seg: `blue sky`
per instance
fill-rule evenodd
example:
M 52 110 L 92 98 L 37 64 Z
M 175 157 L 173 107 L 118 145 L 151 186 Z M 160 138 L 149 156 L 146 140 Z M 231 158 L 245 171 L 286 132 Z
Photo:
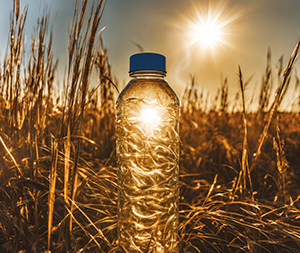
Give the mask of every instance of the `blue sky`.
M 255 86 L 259 87 L 266 64 L 267 47 L 271 48 L 274 68 L 280 56 L 284 55 L 284 68 L 286 65 L 289 57 L 300 35 L 300 0 L 257 0 L 253 1 L 241 0 L 222 0 L 223 5 L 221 15 L 224 20 L 229 19 L 234 16 L 234 20 L 229 24 L 226 39 L 230 46 L 222 45 L 216 49 L 208 50 L 200 47 L 197 43 L 191 44 L 192 37 L 189 25 L 193 22 L 197 22 L 197 17 L 208 5 L 208 1 L 204 0 L 108 0 L 100 26 L 101 27 L 107 26 L 102 35 L 111 62 L 113 75 L 117 78 L 121 87 L 129 80 L 128 73 L 128 60 L 131 55 L 140 51 L 134 43 L 138 43 L 147 51 L 159 52 L 166 55 L 168 73 L 167 80 L 179 95 L 190 81 L 190 75 L 195 75 L 197 86 L 213 95 L 220 86 L 220 77 L 228 77 L 230 94 L 233 96 L 239 87 L 237 73 L 239 64 L 246 79 L 253 74 L 254 75 L 246 95 L 249 99 Z M 28 5 L 28 14 L 26 26 L 26 32 L 29 39 L 37 19 L 46 4 L 50 9 L 51 18 L 57 13 L 54 22 L 54 40 L 53 49 L 54 57 L 59 60 L 62 70 L 67 58 L 67 52 L 68 26 L 71 22 L 75 4 L 75 0 L 21 0 L 21 7 Z M 2 0 L 0 12 L 1 17 L 0 28 L 0 58 L 3 59 L 8 38 L 10 9 L 12 9 L 12 1 Z M 220 1 L 213 0 L 210 4 L 217 6 Z M 299 70 L 299 61 L 295 66 Z M 275 78 L 273 83 L 277 84 Z

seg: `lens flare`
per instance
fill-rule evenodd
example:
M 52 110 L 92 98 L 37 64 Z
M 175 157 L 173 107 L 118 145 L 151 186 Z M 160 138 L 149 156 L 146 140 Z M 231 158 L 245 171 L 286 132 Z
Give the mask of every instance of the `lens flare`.
M 214 52 L 221 48 L 228 47 L 234 47 L 234 42 L 233 44 L 232 39 L 235 33 L 234 31 L 235 25 L 240 17 L 242 16 L 242 12 L 238 10 L 233 8 L 229 9 L 223 2 L 207 1 L 209 2 L 203 2 L 193 6 L 193 10 L 194 14 L 184 18 L 186 23 L 185 28 L 185 33 L 187 34 L 188 42 L 188 46 L 197 46 L 201 52 L 207 51 Z

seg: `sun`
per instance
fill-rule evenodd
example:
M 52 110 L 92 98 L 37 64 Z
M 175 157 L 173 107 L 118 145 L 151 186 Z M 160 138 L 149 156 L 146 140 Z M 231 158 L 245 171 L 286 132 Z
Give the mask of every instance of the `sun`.
M 226 6 L 224 2 L 218 1 L 206 1 L 193 6 L 192 14 L 185 18 L 185 33 L 187 36 L 189 42 L 189 46 L 196 46 L 203 52 L 207 51 L 214 52 L 221 48 L 228 47 L 235 47 L 231 40 L 234 35 L 234 26 L 237 22 L 240 16 L 242 15 L 240 11 L 230 9 Z
M 197 30 L 195 36 L 194 43 L 200 43 L 204 44 L 205 47 L 210 47 L 211 49 L 217 45 L 218 43 L 222 43 L 222 30 L 218 29 L 214 24 L 209 23 L 205 23 L 205 24 L 198 25 L 196 28 Z

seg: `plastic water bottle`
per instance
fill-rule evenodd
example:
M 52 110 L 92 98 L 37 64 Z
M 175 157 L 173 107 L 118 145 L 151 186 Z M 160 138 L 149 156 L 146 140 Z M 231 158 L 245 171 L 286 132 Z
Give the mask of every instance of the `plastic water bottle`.
M 180 103 L 176 94 L 165 80 L 166 72 L 166 59 L 164 55 L 153 53 L 139 53 L 131 56 L 129 74 L 131 79 L 119 96 L 117 101 L 116 130 L 116 143 L 119 168 L 118 169 L 118 243 L 120 252 L 139 252 L 167 253 L 178 252 L 178 229 L 179 219 L 178 215 L 179 207 L 179 115 Z

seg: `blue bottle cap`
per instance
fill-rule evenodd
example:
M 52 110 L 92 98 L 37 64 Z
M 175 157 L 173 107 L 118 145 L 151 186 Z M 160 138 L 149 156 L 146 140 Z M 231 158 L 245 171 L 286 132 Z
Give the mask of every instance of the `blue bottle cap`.
M 130 62 L 129 73 L 133 71 L 142 70 L 155 70 L 162 71 L 166 73 L 166 57 L 163 55 L 155 53 L 139 53 L 132 55 L 130 58 Z

